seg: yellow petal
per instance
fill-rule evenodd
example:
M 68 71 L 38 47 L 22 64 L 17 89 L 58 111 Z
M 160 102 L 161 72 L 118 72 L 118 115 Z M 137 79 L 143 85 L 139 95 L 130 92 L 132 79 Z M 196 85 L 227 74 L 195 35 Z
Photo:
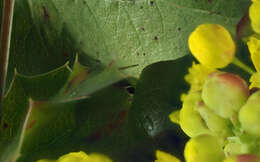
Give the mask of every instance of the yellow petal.
M 180 114 L 180 110 L 172 112 L 169 116 L 170 120 L 174 123 L 179 124 L 180 119 L 179 118 Z
M 87 162 L 113 162 L 110 158 L 104 155 L 96 153 L 91 153 L 93 154 L 90 154 Z
M 157 160 L 154 161 L 156 162 L 181 162 L 179 159 L 172 155 L 168 153 L 158 150 L 156 152 L 156 156 Z
M 199 62 L 205 66 L 207 66 L 213 68 L 221 68 L 227 66 L 233 59 L 234 54 L 235 56 L 235 44 L 230 34 L 223 26 L 216 24 L 204 24 L 200 25 L 193 31 L 189 37 L 188 43 L 190 48 L 191 52 Z
M 193 66 L 189 68 L 189 72 L 186 76 L 185 74 L 185 81 L 186 81 L 191 85 L 190 90 L 191 91 L 198 91 L 202 90 L 202 88 L 208 75 L 216 70 L 212 68 L 209 68 L 200 64 L 193 63 L 192 65 Z
M 96 153 L 92 153 L 88 155 L 85 152 L 81 151 L 79 152 L 75 152 L 69 153 L 60 157 L 57 161 L 55 160 L 50 160 L 44 159 L 36 161 L 38 162 L 113 162 L 110 158 L 104 155 Z
M 202 101 L 200 92 L 194 92 L 190 91 L 183 99 L 183 103 L 182 107 L 180 111 L 179 122 L 181 129 L 190 137 L 194 137 L 202 134 L 206 134 L 210 133 L 210 131 L 206 125 L 202 118 L 197 110 L 198 106 L 197 106 L 200 101 Z
M 251 77 L 250 79 L 250 83 L 251 83 L 249 88 L 251 89 L 254 88 L 260 88 L 260 72 L 256 72 L 258 73 L 254 73 Z
M 260 40 L 255 37 L 256 36 L 251 36 L 249 39 L 248 43 L 247 41 L 248 48 L 250 52 L 251 56 L 251 58 L 255 67 L 258 72 L 260 72 Z
M 251 25 L 252 27 L 255 32 L 260 34 L 260 1 L 258 0 L 254 0 L 252 4 L 249 9 L 249 16 L 251 21 Z
M 73 152 L 62 156 L 56 161 L 59 162 L 89 162 L 87 161 L 88 159 L 88 155 L 85 153 L 81 151 L 79 152 Z
M 38 162 L 57 162 L 54 160 L 42 159 L 40 160 L 36 161 Z
M 236 160 L 234 156 L 226 158 L 223 162 L 236 162 Z

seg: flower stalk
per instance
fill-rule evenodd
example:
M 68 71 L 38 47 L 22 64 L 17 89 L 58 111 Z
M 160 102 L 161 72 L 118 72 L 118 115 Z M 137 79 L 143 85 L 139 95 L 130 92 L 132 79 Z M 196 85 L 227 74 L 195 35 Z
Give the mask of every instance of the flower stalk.
M 6 82 L 7 68 L 8 68 L 9 52 L 11 36 L 12 25 L 14 8 L 14 4 L 15 0 L 5 0 L 3 1 L 2 20 L 1 27 L 0 46 L 0 118 L 1 120 L 2 103 L 4 95 L 4 91 Z

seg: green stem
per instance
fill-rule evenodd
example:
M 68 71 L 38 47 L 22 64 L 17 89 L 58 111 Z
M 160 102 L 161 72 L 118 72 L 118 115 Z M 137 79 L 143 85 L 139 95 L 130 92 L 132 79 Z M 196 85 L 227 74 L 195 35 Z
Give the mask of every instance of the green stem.
M 256 72 L 250 68 L 250 67 L 246 65 L 242 62 L 236 57 L 235 56 L 232 62 L 232 63 L 242 69 L 250 74 L 254 74 Z
M 12 22 L 13 18 L 14 2 L 16 0 L 4 0 L 3 3 L 2 19 L 1 28 L 0 47 L 0 118 L 1 120 L 2 103 L 4 95 L 4 91 L 5 87 L 7 70 L 8 64 L 9 54 L 10 42 L 11 38 Z

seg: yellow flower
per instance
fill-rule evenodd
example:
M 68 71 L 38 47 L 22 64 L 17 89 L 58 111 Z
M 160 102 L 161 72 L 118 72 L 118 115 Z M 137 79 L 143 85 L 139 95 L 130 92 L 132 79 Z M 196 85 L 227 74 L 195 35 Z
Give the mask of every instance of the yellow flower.
M 260 72 L 260 40 L 255 37 L 256 36 L 251 36 L 249 39 L 248 43 L 247 41 L 248 48 L 250 52 L 251 56 L 251 58 L 255 67 L 258 72 Z
M 209 74 L 217 70 L 213 69 L 215 68 L 210 68 L 206 67 L 201 64 L 192 63 L 192 67 L 189 68 L 189 72 L 186 76 L 185 74 L 185 80 L 191 85 L 190 90 L 191 91 L 198 91 L 202 90 L 202 88 L 206 79 Z
M 43 160 L 39 160 L 36 162 L 57 162 L 54 160 L 42 159 Z
M 162 152 L 164 151 L 157 150 L 156 152 L 156 156 L 157 160 L 154 161 L 157 162 L 181 162 L 179 159 L 172 155 L 168 153 Z
M 62 156 L 57 160 L 47 160 L 45 159 L 41 160 L 36 161 L 38 162 L 114 162 L 111 159 L 106 156 L 101 154 L 93 153 L 88 155 L 84 152 L 80 151 L 81 152 L 73 152 Z
M 81 151 L 79 152 L 73 152 L 62 156 L 56 161 L 59 162 L 87 162 L 88 160 L 88 155 L 85 153 Z
M 203 134 L 209 134 L 210 132 L 208 128 L 197 110 L 199 102 L 202 100 L 201 97 L 201 92 L 190 91 L 189 93 L 184 96 L 186 97 L 182 97 L 183 101 L 182 109 L 180 111 L 179 118 L 179 122 L 181 129 L 190 137 L 194 137 Z
M 250 81 L 251 83 L 249 88 L 251 89 L 254 88 L 260 88 L 260 73 L 258 72 L 256 73 L 255 73 L 251 76 Z
M 236 160 L 234 156 L 226 158 L 223 162 L 236 162 Z
M 230 34 L 223 26 L 216 24 L 202 24 L 197 27 L 190 35 L 188 41 L 189 47 L 191 51 L 191 52 L 199 62 L 205 66 L 207 66 L 213 68 L 222 68 L 228 65 L 233 59 L 234 54 L 235 56 L 235 51 L 236 49 L 235 44 Z
M 250 37 L 248 42 L 247 43 L 249 51 L 250 51 L 251 59 L 257 71 L 257 72 L 252 75 L 250 79 L 251 85 L 250 84 L 250 89 L 255 88 L 260 88 L 260 40 L 253 35 L 253 36 Z
M 260 1 L 258 0 L 253 0 L 253 2 L 249 9 L 249 16 L 251 20 L 251 25 L 252 27 L 255 32 L 260 34 Z

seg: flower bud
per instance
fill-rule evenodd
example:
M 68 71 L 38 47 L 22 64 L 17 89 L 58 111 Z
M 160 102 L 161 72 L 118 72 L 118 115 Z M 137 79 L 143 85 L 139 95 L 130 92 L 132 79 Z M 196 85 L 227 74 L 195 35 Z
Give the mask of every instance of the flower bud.
M 190 139 L 187 143 L 185 147 L 184 154 L 186 161 L 187 162 L 221 162 L 224 158 L 225 156 L 218 138 L 214 136 L 208 135 L 202 135 Z
M 227 157 L 230 156 L 236 156 L 234 155 L 244 154 L 250 152 L 249 146 L 247 144 L 243 143 L 242 143 L 239 141 L 228 141 L 230 142 L 226 144 L 224 150 L 225 154 Z
M 239 113 L 239 120 L 241 124 L 241 125 L 245 132 L 255 136 L 260 136 L 260 98 L 260 91 L 257 91 L 251 95 L 246 103 L 242 108 Z
M 211 131 L 216 135 L 225 138 L 233 135 L 232 130 L 232 126 L 231 122 L 226 119 L 223 118 L 219 116 L 212 111 L 202 102 L 198 104 L 198 111 L 200 114 L 202 118 L 205 122 L 210 131 Z
M 183 101 L 183 105 L 181 110 L 180 113 L 180 119 L 179 123 L 182 129 L 189 137 L 194 137 L 203 134 L 210 133 L 210 132 L 205 123 L 197 110 L 198 101 L 199 103 L 201 100 L 201 93 L 197 92 L 190 92 L 185 98 Z
M 213 68 L 221 68 L 227 66 L 233 59 L 234 54 L 235 56 L 235 44 L 230 34 L 223 26 L 216 24 L 204 24 L 200 25 L 190 34 L 188 42 L 189 46 L 191 52 L 199 62 L 205 66 Z
M 202 98 L 204 102 L 212 111 L 216 113 L 220 116 L 224 118 L 231 118 L 238 113 L 240 109 L 246 101 L 249 95 L 249 89 L 247 84 L 243 79 L 236 75 L 231 73 L 221 72 L 216 72 L 209 75 L 203 87 L 202 92 Z

